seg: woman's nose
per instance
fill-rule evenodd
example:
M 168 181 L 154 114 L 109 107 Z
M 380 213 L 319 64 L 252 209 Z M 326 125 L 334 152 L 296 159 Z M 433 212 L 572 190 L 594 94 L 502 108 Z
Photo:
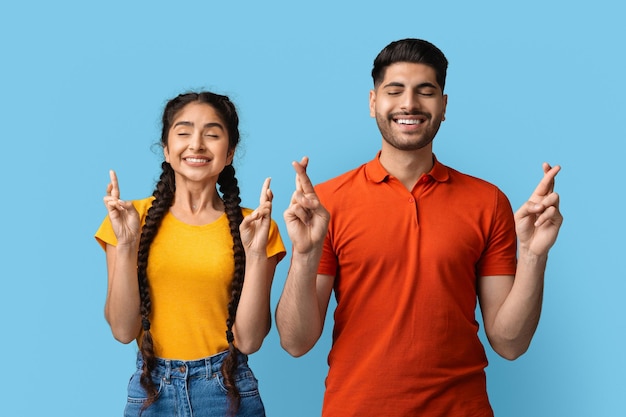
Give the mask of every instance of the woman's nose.
M 194 133 L 191 138 L 190 141 L 189 145 L 189 149 L 197 151 L 204 150 L 204 143 L 202 139 L 202 137 L 200 133 Z

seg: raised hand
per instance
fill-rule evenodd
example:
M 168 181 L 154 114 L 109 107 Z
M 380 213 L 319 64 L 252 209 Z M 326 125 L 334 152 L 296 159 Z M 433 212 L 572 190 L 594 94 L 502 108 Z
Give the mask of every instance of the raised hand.
M 300 162 L 293 162 L 292 164 L 296 173 L 296 188 L 292 196 L 290 204 L 284 214 L 284 218 L 287 228 L 288 234 L 292 242 L 294 252 L 299 253 L 306 253 L 316 248 L 320 249 L 327 232 L 328 225 L 330 218 L 328 211 L 323 207 L 316 194 L 313 186 L 306 172 L 307 167 L 309 162 L 308 157 L 304 157 Z
M 515 214 L 516 230 L 520 245 L 520 251 L 525 251 L 538 256 L 546 255 L 555 242 L 563 220 L 559 207 L 559 195 L 554 191 L 555 177 L 562 167 L 558 166 L 552 167 L 548 163 L 543 163 L 544 176 L 526 203 L 521 206 Z
M 266 256 L 266 249 L 271 218 L 273 194 L 270 188 L 270 183 L 271 179 L 267 178 L 264 182 L 260 196 L 259 206 L 249 215 L 245 217 L 240 226 L 240 234 L 245 251 L 249 255 L 254 253 L 261 256 Z
M 110 172 L 110 182 L 107 187 L 106 195 L 103 199 L 116 236 L 118 245 L 122 244 L 138 244 L 140 235 L 140 222 L 138 213 L 131 202 L 121 200 L 118 180 L 115 173 L 112 169 Z

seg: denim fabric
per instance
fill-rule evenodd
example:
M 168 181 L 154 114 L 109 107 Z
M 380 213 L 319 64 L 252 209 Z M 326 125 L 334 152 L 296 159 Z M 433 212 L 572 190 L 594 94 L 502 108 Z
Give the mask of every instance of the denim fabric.
M 227 351 L 201 360 L 187 361 L 158 359 L 156 368 L 151 375 L 159 393 L 157 401 L 150 406 L 141 413 L 142 417 L 166 416 L 179 417 L 228 416 L 229 401 L 220 368 Z M 258 383 L 247 363 L 247 356 L 239 353 L 239 364 L 236 376 L 236 383 L 241 396 L 241 404 L 236 417 L 265 417 L 265 410 L 258 391 Z M 146 401 L 146 394 L 140 383 L 140 378 L 143 361 L 139 352 L 137 362 L 137 370 L 131 377 L 128 387 L 128 398 L 124 414 L 125 417 L 138 417 L 143 403 Z

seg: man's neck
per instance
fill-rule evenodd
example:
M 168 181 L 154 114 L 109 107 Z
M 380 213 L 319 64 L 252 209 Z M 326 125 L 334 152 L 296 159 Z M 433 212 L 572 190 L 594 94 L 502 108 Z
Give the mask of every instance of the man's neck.
M 434 159 L 431 144 L 421 149 L 412 151 L 404 151 L 393 148 L 389 146 L 387 147 L 383 146 L 380 157 L 380 163 L 389 173 L 403 183 L 406 188 L 411 191 L 421 176 L 426 173 L 430 172 L 434 164 Z

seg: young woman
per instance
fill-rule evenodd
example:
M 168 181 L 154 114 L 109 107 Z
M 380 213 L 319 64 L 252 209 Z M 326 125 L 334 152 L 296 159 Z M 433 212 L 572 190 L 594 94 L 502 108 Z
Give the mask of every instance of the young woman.
M 265 416 L 256 380 L 247 364 L 247 355 L 258 350 L 270 328 L 270 289 L 276 265 L 286 253 L 276 225 L 271 219 L 272 195 L 269 178 L 263 183 L 259 207 L 254 211 L 240 207 L 239 189 L 232 163 L 235 150 L 239 141 L 238 118 L 235 107 L 227 97 L 207 92 L 182 94 L 168 102 L 164 109 L 161 141 L 164 157 L 160 179 L 151 197 L 131 202 L 121 200 L 117 176 L 112 170 L 104 201 L 108 214 L 96 234 L 96 238 L 106 251 L 108 282 L 105 315 L 115 338 L 124 344 L 136 339 L 138 344 L 137 370 L 130 380 L 125 416 L 217 416 L 221 415 Z

